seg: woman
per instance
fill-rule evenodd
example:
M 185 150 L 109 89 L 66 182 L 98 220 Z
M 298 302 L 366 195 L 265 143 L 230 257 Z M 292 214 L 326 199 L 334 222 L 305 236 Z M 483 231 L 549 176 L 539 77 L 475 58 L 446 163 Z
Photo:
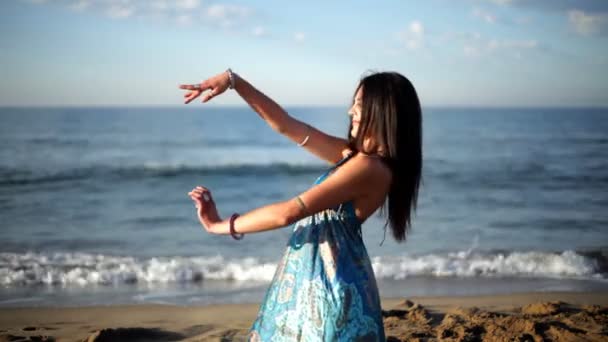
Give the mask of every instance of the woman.
M 421 135 L 421 109 L 415 89 L 404 76 L 393 72 L 376 73 L 363 77 L 356 88 L 353 103 L 348 113 L 351 117 L 347 139 L 326 134 L 290 116 L 276 103 L 229 69 L 196 85 L 180 85 L 181 89 L 190 90 L 185 95 L 185 104 L 202 95 L 202 102 L 206 102 L 230 88 L 235 90 L 272 128 L 332 165 L 308 190 L 289 200 L 272 204 L 223 220 L 219 216 L 210 191 L 198 185 L 189 194 L 195 204 L 199 221 L 210 234 L 231 234 L 234 239 L 241 239 L 245 234 L 280 228 L 295 223 L 289 242 L 249 333 L 249 341 L 296 341 L 384 341 L 385 337 L 379 295 L 373 271 L 361 234 L 361 224 L 388 200 L 388 218 L 384 228 L 389 224 L 396 241 L 404 241 L 411 222 L 411 215 L 416 207 L 422 164 Z

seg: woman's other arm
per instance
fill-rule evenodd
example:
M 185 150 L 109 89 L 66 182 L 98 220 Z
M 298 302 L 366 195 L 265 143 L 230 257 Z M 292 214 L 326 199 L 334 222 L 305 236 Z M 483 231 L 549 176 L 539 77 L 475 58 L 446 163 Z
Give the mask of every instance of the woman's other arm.
M 357 155 L 339 168 L 324 181 L 299 195 L 305 207 L 301 206 L 296 198 L 260 207 L 243 214 L 234 221 L 235 232 L 247 234 L 271 230 L 287 226 L 303 218 L 328 208 L 332 208 L 340 204 L 367 194 L 371 191 L 377 191 L 383 187 L 377 180 L 381 180 L 385 174 L 380 162 L 363 156 Z M 229 234 L 229 219 L 221 220 L 216 213 L 215 206 L 211 201 L 212 210 L 199 210 L 199 221 L 208 232 L 216 234 Z M 197 206 L 208 206 L 201 200 L 204 193 L 210 195 L 207 189 L 201 190 L 194 189 L 190 194 Z

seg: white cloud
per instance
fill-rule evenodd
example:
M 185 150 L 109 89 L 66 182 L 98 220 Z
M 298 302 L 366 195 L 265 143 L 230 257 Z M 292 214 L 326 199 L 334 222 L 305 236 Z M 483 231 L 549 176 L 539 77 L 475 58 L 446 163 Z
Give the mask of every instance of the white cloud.
M 500 5 L 509 5 L 513 3 L 515 1 L 511 0 L 488 0 L 491 2 Z
M 91 4 L 89 0 L 78 0 L 80 1 L 76 1 L 69 6 L 70 8 L 71 9 L 77 11 L 82 11 L 89 7 Z
M 252 33 L 254 36 L 259 37 L 266 36 L 267 34 L 267 33 L 264 27 L 260 26 L 258 26 L 253 28 Z
M 413 50 L 417 50 L 421 48 L 424 44 L 424 40 L 425 30 L 423 25 L 419 20 L 414 20 L 409 24 L 407 29 L 397 34 L 398 38 L 408 49 Z
M 207 4 L 205 0 L 20 0 L 31 3 L 45 3 L 63 7 L 79 12 L 88 11 L 101 14 L 111 18 L 121 19 L 132 18 L 142 18 L 160 22 L 167 22 L 182 26 L 196 24 L 205 25 L 217 29 L 235 29 L 246 35 L 262 36 L 267 35 L 267 29 L 260 27 L 251 29 L 251 19 L 255 13 L 251 7 L 243 5 L 224 3 Z
M 522 8 L 527 8 L 536 10 L 557 12 L 562 13 L 567 16 L 569 26 L 577 33 L 584 36 L 588 36 L 607 33 L 608 31 L 608 0 L 512 0 L 483 0 L 485 1 L 500 5 L 505 5 Z M 482 13 L 478 11 L 473 14 L 482 18 Z
M 472 11 L 472 15 L 488 23 L 492 24 L 496 23 L 496 16 L 489 12 L 479 8 L 475 7 Z
M 231 27 L 235 26 L 235 23 L 243 20 L 251 15 L 252 11 L 250 8 L 242 6 L 236 5 L 222 5 L 216 4 L 211 6 L 206 9 L 205 14 L 206 18 L 216 23 L 225 28 Z
M 176 17 L 176 23 L 181 26 L 187 26 L 191 24 L 192 22 L 192 18 L 190 15 L 186 14 L 181 14 Z
M 440 38 L 445 44 L 450 43 L 454 43 L 460 46 L 464 55 L 468 57 L 482 57 L 487 55 L 496 54 L 521 58 L 525 52 L 539 49 L 543 49 L 538 40 L 530 38 L 518 39 L 500 39 L 484 37 L 480 32 L 448 32 Z
M 519 25 L 527 25 L 532 23 L 533 21 L 531 17 L 529 16 L 520 16 L 513 19 L 513 23 Z
M 421 22 L 417 21 L 414 21 L 410 23 L 409 28 L 410 32 L 416 35 L 420 35 L 424 34 L 424 28 Z
M 536 49 L 539 45 L 538 41 L 532 39 L 516 40 L 505 40 L 491 39 L 487 40 L 481 39 L 480 40 L 463 45 L 463 51 L 466 56 L 476 57 L 497 52 L 509 54 L 517 58 L 521 58 L 524 51 L 529 50 Z
M 249 15 L 250 11 L 247 7 L 235 5 L 222 5 L 216 4 L 207 8 L 207 15 L 212 18 L 225 19 L 229 16 L 245 17 Z
M 178 9 L 183 9 L 190 10 L 198 8 L 200 5 L 200 0 L 177 0 L 175 4 Z
M 464 45 L 463 47 L 463 51 L 466 56 L 475 57 L 479 56 L 480 55 L 480 51 L 479 48 L 476 47 L 471 45 Z
M 147 5 L 150 3 L 134 0 L 56 0 L 52 1 L 46 0 L 22 0 L 29 3 L 38 4 L 47 3 L 66 7 L 69 9 L 76 11 L 83 11 L 87 9 L 97 10 L 104 13 L 112 18 L 124 18 L 131 17 L 135 13 L 136 3 L 139 5 Z
M 128 5 L 116 4 L 117 5 L 112 5 L 107 9 L 106 13 L 109 17 L 114 18 L 126 18 L 132 16 L 135 10 L 136 9 L 132 6 Z
M 294 39 L 296 42 L 300 42 L 304 41 L 306 37 L 305 33 L 301 32 L 296 32 L 294 35 Z
M 586 13 L 581 10 L 569 10 L 568 13 L 568 21 L 571 26 L 577 33 L 582 35 L 587 36 L 603 33 L 608 27 L 608 13 L 590 14 Z
M 480 2 L 492 3 L 496 5 L 507 6 L 511 6 L 546 11 L 563 11 L 564 13 L 571 10 L 576 9 L 584 11 L 588 13 L 604 13 L 608 12 L 608 1 L 604 0 L 474 0 Z
M 166 0 L 158 0 L 150 2 L 150 7 L 155 10 L 161 10 L 159 11 L 167 10 L 169 7 L 169 5 Z
M 489 50 L 508 49 L 533 49 L 539 46 L 537 41 L 532 39 L 524 40 L 502 40 L 492 39 L 487 42 L 487 47 Z

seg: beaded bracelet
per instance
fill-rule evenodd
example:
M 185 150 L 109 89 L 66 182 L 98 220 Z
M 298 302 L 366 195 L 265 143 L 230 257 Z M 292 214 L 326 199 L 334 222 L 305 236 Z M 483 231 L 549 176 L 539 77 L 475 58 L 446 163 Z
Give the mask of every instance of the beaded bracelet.
M 237 234 L 235 231 L 234 226 L 234 222 L 237 217 L 239 217 L 239 215 L 238 213 L 234 213 L 230 218 L 229 224 L 230 230 L 230 235 L 236 240 L 241 240 L 244 236 L 244 234 L 243 233 Z
M 225 71 L 228 73 L 229 81 L 229 87 L 230 89 L 234 89 L 235 87 L 235 81 L 234 72 L 230 69 L 232 68 L 229 68 Z

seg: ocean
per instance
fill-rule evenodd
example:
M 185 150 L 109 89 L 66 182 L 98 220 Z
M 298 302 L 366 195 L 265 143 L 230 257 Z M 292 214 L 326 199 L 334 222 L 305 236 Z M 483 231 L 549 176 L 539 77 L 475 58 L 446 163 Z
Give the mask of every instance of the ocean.
M 261 302 L 294 226 L 246 236 L 238 242 L 227 236 L 208 235 L 197 221 L 194 205 L 187 193 L 198 184 L 210 188 L 222 217 L 291 198 L 308 188 L 329 165 L 273 131 L 248 107 L 214 107 L 195 104 L 181 107 L 0 108 L 0 307 L 30 306 L 69 306 L 156 303 L 186 305 Z M 423 112 L 423 181 L 413 225 L 405 243 L 396 243 L 388 230 L 382 246 L 384 217 L 376 213 L 363 224 L 363 235 L 383 298 L 431 295 L 470 295 L 541 291 L 608 291 L 608 108 L 425 108 Z M 346 137 L 349 119 L 346 107 L 286 107 L 288 113 L 328 133 Z

